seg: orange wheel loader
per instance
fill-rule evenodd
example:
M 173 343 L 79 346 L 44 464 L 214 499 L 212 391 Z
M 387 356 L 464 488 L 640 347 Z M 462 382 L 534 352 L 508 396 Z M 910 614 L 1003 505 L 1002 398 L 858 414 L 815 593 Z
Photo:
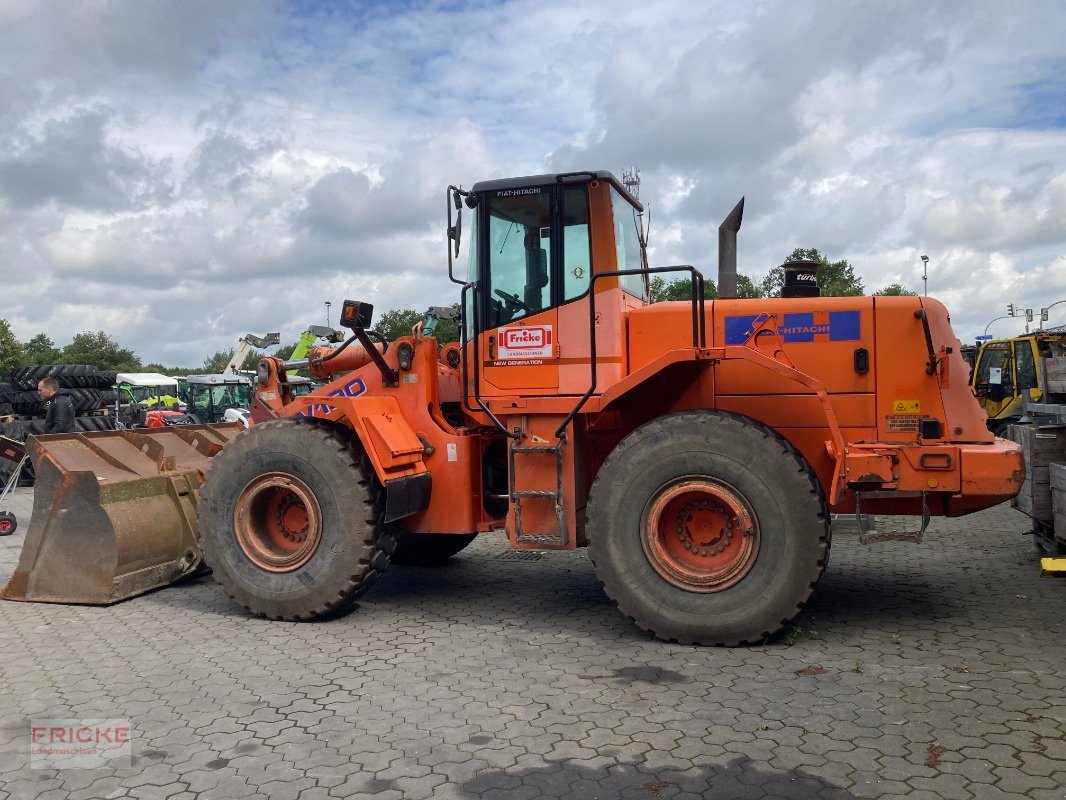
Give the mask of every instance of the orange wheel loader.
M 702 273 L 690 266 L 648 267 L 641 205 L 610 172 L 535 175 L 448 188 L 448 276 L 459 286 L 461 342 L 439 347 L 431 332 L 441 308 L 408 335 L 389 342 L 372 332 L 372 305 L 345 300 L 340 322 L 353 333 L 340 347 L 318 346 L 299 362 L 262 358 L 250 429 L 235 434 L 209 461 L 198 493 L 197 520 L 203 556 L 228 595 L 252 613 L 274 619 L 309 620 L 348 608 L 391 562 L 428 564 L 446 561 L 480 534 L 504 528 L 513 548 L 557 551 L 587 547 L 605 591 L 638 626 L 667 641 L 735 646 L 763 640 L 789 623 L 809 600 L 828 561 L 833 513 L 911 515 L 923 530 L 931 515 L 960 516 L 1014 497 L 1025 475 L 1019 446 L 989 434 L 945 307 L 924 297 L 820 297 L 803 265 L 789 265 L 785 297 L 736 300 L 736 235 L 742 222 L 743 199 L 719 228 L 719 299 L 705 302 Z M 672 273 L 692 280 L 692 301 L 650 304 L 649 278 Z M 456 277 L 463 205 L 472 211 L 468 274 Z M 329 383 L 309 395 L 295 396 L 286 373 L 298 367 Z

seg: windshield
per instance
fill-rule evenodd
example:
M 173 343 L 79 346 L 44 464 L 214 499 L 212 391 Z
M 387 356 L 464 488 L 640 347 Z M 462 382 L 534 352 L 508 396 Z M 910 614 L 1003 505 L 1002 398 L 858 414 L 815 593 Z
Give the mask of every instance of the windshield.
M 190 384 L 190 402 L 199 410 L 206 411 L 211 408 L 221 410 L 227 407 L 236 407 L 245 408 L 249 405 L 251 397 L 251 386 L 246 384 Z
M 171 386 L 128 386 L 127 389 L 136 402 L 143 402 L 151 398 L 162 396 L 175 396 L 175 387 Z
M 488 217 L 488 267 L 485 291 L 489 305 L 489 327 L 494 327 L 540 311 L 551 305 L 551 284 L 549 267 L 551 263 L 551 194 L 545 187 L 500 190 L 489 200 Z
M 1010 346 L 1009 342 L 989 344 L 982 355 L 976 378 L 976 383 L 993 385 L 1012 384 L 1013 382 Z

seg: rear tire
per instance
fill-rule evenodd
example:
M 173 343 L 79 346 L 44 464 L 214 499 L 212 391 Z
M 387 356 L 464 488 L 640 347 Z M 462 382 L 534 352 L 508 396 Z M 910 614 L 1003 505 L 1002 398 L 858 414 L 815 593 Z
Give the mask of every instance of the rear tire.
M 452 534 L 412 533 L 401 528 L 395 528 L 396 550 L 391 560 L 395 564 L 413 566 L 436 566 L 444 563 L 473 542 L 478 534 Z
M 659 638 L 684 644 L 743 645 L 762 641 L 789 624 L 809 598 L 829 561 L 830 533 L 828 509 L 811 467 L 787 441 L 765 426 L 750 419 L 718 411 L 694 411 L 669 415 L 642 426 L 623 440 L 602 465 L 589 497 L 587 517 L 590 556 L 605 590 L 627 616 Z
M 378 485 L 353 435 L 346 429 L 299 419 L 285 419 L 258 424 L 239 435 L 214 458 L 206 476 L 198 507 L 204 557 L 228 596 L 256 615 L 281 620 L 308 620 L 345 610 L 372 584 L 388 565 L 396 544 L 391 532 L 378 522 L 382 517 Z
M 13 534 L 17 528 L 17 518 L 12 512 L 0 512 L 0 536 L 5 536 Z

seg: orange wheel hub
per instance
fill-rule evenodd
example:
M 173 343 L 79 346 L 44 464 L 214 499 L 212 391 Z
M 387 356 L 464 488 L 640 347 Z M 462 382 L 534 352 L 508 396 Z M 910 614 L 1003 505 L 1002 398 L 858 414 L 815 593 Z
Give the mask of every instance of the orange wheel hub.
M 257 477 L 246 486 L 238 498 L 234 514 L 234 525 L 237 541 L 244 554 L 257 566 L 269 572 L 290 572 L 306 564 L 314 554 L 321 539 L 322 528 L 321 511 L 315 497 L 307 485 L 298 478 L 284 473 L 272 472 Z
M 642 546 L 649 561 L 658 574 L 672 584 L 689 591 L 706 593 L 721 591 L 734 585 L 748 573 L 756 560 L 759 547 L 758 524 L 746 503 L 732 487 L 709 478 L 693 476 L 679 479 L 662 488 L 649 502 L 641 521 Z

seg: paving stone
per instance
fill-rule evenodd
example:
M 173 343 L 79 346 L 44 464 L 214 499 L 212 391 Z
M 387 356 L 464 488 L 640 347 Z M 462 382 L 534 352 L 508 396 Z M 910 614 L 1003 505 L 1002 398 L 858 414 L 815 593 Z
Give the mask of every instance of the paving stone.
M 695 800 L 704 797 L 904 798 L 1066 799 L 1066 650 L 1058 623 L 1062 583 L 1040 578 L 1022 537 L 1026 519 L 1003 506 L 960 520 L 934 520 L 923 544 L 859 545 L 845 533 L 835 537 L 832 563 L 792 636 L 751 648 L 699 649 L 659 643 L 636 630 L 604 597 L 585 553 L 547 553 L 539 561 L 500 562 L 500 536 L 483 536 L 443 569 L 390 568 L 350 616 L 315 624 L 275 623 L 249 618 L 208 577 L 103 609 L 0 603 L 0 799 L 89 800 L 122 795 L 146 800 L 268 797 L 279 800 L 373 797 L 377 800 L 533 800 L 545 797 Z M 133 768 L 104 775 L 30 772 L 26 758 L 29 719 L 78 715 L 131 718 L 135 732 Z M 18 547 L 0 548 L 0 581 L 13 569 Z

